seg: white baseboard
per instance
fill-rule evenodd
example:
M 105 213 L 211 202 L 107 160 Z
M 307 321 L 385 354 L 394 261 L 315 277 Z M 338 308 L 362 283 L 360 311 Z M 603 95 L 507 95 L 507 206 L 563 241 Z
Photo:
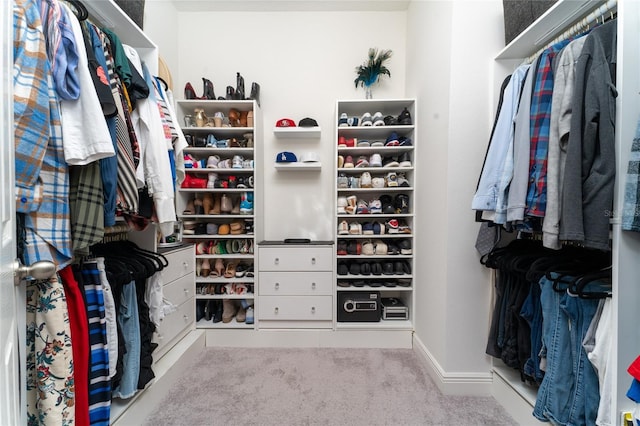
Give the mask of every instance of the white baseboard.
M 173 384 L 183 373 L 182 369 L 205 347 L 205 336 L 203 331 L 196 330 L 189 333 L 159 359 L 153 366 L 153 370 L 156 377 L 144 390 L 137 393 L 133 398 L 126 400 L 115 399 L 111 406 L 111 424 L 115 426 L 126 426 L 142 424 L 151 412 L 170 390 Z
M 413 342 L 413 348 L 420 358 L 424 360 L 426 366 L 429 374 L 443 394 L 450 395 L 481 396 L 491 396 L 493 380 L 491 372 L 482 373 L 472 372 L 449 372 L 445 371 L 419 338 L 414 333 Z

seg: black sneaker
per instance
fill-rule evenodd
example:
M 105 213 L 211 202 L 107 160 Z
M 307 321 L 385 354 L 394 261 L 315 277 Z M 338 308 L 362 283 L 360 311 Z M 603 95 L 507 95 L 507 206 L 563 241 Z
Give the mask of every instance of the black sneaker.
M 396 118 L 390 115 L 386 115 L 383 120 L 385 125 L 389 126 L 392 125 L 396 125 L 398 124 Z
M 383 270 L 384 271 L 382 271 L 384 275 L 393 275 L 394 273 L 394 264 L 391 262 L 384 262 L 382 266 Z
M 360 265 L 360 271 L 361 275 L 371 275 L 371 265 L 368 263 L 364 263 Z
M 363 280 L 354 280 L 352 283 L 353 286 L 356 287 L 364 287 L 365 283 L 365 281 Z
M 408 255 L 412 254 L 412 248 L 411 241 L 409 240 L 402 240 L 400 243 L 400 253 L 404 255 Z
M 354 262 L 350 265 L 349 269 L 349 273 L 352 275 L 360 275 L 361 271 L 360 265 L 358 263 Z
M 382 275 L 382 268 L 381 264 L 377 262 L 373 262 L 371 265 L 371 269 L 372 275 Z
M 399 214 L 408 214 L 409 212 L 409 196 L 405 194 L 399 194 L 395 196 L 394 204 L 395 208 L 395 212 Z
M 347 242 L 344 240 L 339 240 L 337 246 L 337 255 L 347 255 Z
M 407 108 L 405 107 L 398 117 L 397 122 L 401 125 L 411 125 L 412 123 L 411 115 Z
M 344 262 L 339 262 L 337 272 L 338 275 L 348 275 L 349 271 L 349 269 L 346 263 Z

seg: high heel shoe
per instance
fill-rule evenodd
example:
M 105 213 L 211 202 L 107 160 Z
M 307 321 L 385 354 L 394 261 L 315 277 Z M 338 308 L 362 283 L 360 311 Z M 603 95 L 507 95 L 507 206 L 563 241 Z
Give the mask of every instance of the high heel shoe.
M 202 78 L 204 87 L 203 98 L 211 100 L 215 100 L 216 98 L 214 91 L 214 87 L 212 82 L 206 78 Z
M 249 99 L 256 100 L 258 106 L 260 106 L 260 86 L 257 82 L 253 82 L 251 87 L 251 91 Z
M 201 271 L 201 276 L 204 277 L 208 277 L 211 271 L 209 259 L 204 259 L 202 260 Z
M 185 99 L 189 100 L 194 99 L 202 99 L 197 96 L 195 91 L 193 87 L 190 82 L 185 83 L 184 94 Z

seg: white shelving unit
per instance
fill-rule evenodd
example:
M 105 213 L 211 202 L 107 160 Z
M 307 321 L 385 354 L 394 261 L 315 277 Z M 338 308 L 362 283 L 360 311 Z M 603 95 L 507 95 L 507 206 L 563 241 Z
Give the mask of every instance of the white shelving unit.
M 301 162 L 296 162 L 294 163 L 276 163 L 274 167 L 280 171 L 317 171 L 321 170 L 321 162 L 311 162 L 307 163 Z
M 387 100 L 338 100 L 336 106 L 335 127 L 336 157 L 353 157 L 353 167 L 336 167 L 336 176 L 347 179 L 347 187 L 340 187 L 336 179 L 336 260 L 337 268 L 336 285 L 337 313 L 341 312 L 340 295 L 360 294 L 364 297 L 379 292 L 381 300 L 389 298 L 399 299 L 408 309 L 407 319 L 382 319 L 378 322 L 369 321 L 337 320 L 336 330 L 368 329 L 409 331 L 413 329 L 412 318 L 414 306 L 413 290 L 416 282 L 412 273 L 414 256 L 413 239 L 415 232 L 414 210 L 415 200 L 414 184 L 416 180 L 414 164 L 417 133 L 415 124 L 375 126 L 362 126 L 340 127 L 338 123 L 340 115 L 345 113 L 350 117 L 360 117 L 367 112 L 372 115 L 377 112 L 397 118 L 406 107 L 413 121 L 417 115 L 416 104 L 414 99 L 391 99 Z M 369 204 L 373 200 L 381 200 L 382 207 L 389 203 L 394 205 L 393 211 L 378 213 L 360 213 L 338 212 L 339 199 L 355 199 L 357 203 L 361 200 Z M 375 154 L 379 154 L 383 162 L 390 157 L 403 157 L 411 165 L 378 167 L 354 167 L 358 157 L 364 156 L 368 160 Z M 341 234 L 339 228 L 345 221 L 349 230 L 353 224 L 363 225 L 376 223 L 385 228 L 385 234 Z M 384 179 L 384 187 L 359 187 L 362 173 L 368 173 L 371 177 Z M 351 147 L 338 146 L 341 138 L 383 142 L 383 146 L 358 146 L 356 141 Z M 374 245 L 380 240 L 387 247 L 387 254 L 363 254 L 363 245 L 370 243 Z M 412 141 L 405 146 L 384 146 L 387 139 L 393 132 Z M 407 186 L 388 186 L 389 173 L 406 178 Z M 390 233 L 389 222 L 396 221 L 402 228 L 404 233 Z M 353 273 L 364 264 L 369 264 L 370 274 Z M 402 205 L 404 199 L 405 210 L 395 210 L 395 204 Z M 398 252 L 391 255 L 394 245 Z M 402 246 L 407 254 L 400 254 Z
M 253 126 L 233 127 L 182 127 L 192 145 L 184 150 L 184 154 L 201 163 L 196 168 L 186 168 L 187 179 L 194 178 L 207 183 L 206 187 L 185 187 L 177 189 L 176 202 L 176 212 L 187 230 L 192 230 L 195 234 L 183 234 L 183 240 L 194 244 L 196 268 L 195 277 L 196 313 L 196 329 L 234 328 L 254 329 L 255 323 L 238 322 L 235 317 L 229 322 L 223 322 L 215 313 L 215 309 L 220 311 L 223 300 L 230 301 L 237 305 L 242 301 L 246 301 L 246 305 L 254 305 L 254 294 L 256 294 L 255 259 L 256 246 L 254 220 L 256 211 L 255 182 L 257 158 L 256 152 L 257 104 L 252 100 L 180 100 L 176 102 L 178 118 L 182 123 L 186 115 L 195 116 L 195 109 L 203 109 L 207 117 L 213 117 L 216 112 L 222 112 L 226 118 L 232 108 L 242 113 L 253 112 Z M 204 273 L 203 268 L 208 262 L 210 271 L 215 271 L 217 264 L 223 266 L 221 277 Z M 244 198 L 252 199 L 253 211 L 249 213 L 240 210 Z M 218 156 L 220 164 L 228 167 L 206 167 L 210 156 Z M 203 146 L 211 134 L 217 141 L 228 140 L 226 146 L 217 146 L 210 137 L 210 146 Z M 222 197 L 228 200 L 233 210 L 222 209 Z M 241 226 L 241 231 L 232 233 L 231 226 Z M 236 274 L 239 265 L 246 272 Z M 242 288 L 242 293 L 236 294 L 234 288 Z M 204 211 L 195 210 L 201 203 Z M 218 233 L 206 233 L 217 229 Z M 224 234 L 218 231 L 225 227 Z M 224 160 L 229 160 L 229 164 L 224 164 Z M 237 161 L 234 168 L 234 157 Z
M 282 139 L 315 139 L 320 138 L 321 134 L 321 129 L 318 125 L 314 127 L 274 127 L 273 132 L 276 137 Z
M 295 141 L 304 142 L 306 151 L 310 149 L 310 145 L 314 140 L 319 141 L 321 136 L 321 129 L 319 125 L 312 127 L 273 127 L 273 133 L 277 140 Z M 303 153 L 299 148 L 301 146 L 296 146 L 295 150 L 291 149 L 283 149 L 283 151 L 293 151 L 299 161 L 291 163 L 281 163 L 275 162 L 274 168 L 278 171 L 299 171 L 303 172 L 316 171 L 320 171 L 322 166 L 320 161 L 310 162 L 302 162 L 301 159 Z
M 610 407 L 616 418 L 616 424 L 621 425 L 623 413 L 632 411 L 636 405 L 625 395 L 633 379 L 627 372 L 628 365 L 640 354 L 640 332 L 637 326 L 637 302 L 640 298 L 640 289 L 637 284 L 637 278 L 640 274 L 640 265 L 637 260 L 640 253 L 640 235 L 634 232 L 622 231 L 619 214 L 623 211 L 625 177 L 632 142 L 634 138 L 637 121 L 640 116 L 640 78 L 637 73 L 640 68 L 640 40 L 636 31 L 640 26 L 640 2 L 612 1 L 592 0 L 582 1 L 560 0 L 501 51 L 496 56 L 495 92 L 506 75 L 512 72 L 522 60 L 534 54 L 565 31 L 605 5 L 612 6 L 617 14 L 617 76 L 616 87 L 618 94 L 616 101 L 616 178 L 614 204 L 615 216 L 612 220 L 613 296 L 612 300 L 613 320 L 611 332 L 613 336 L 613 365 L 607 366 L 614 372 L 611 376 L 613 393 Z M 537 421 L 531 414 L 536 398 L 536 390 L 521 383 L 520 377 L 497 360 L 494 366 L 494 396 L 520 424 L 531 424 Z

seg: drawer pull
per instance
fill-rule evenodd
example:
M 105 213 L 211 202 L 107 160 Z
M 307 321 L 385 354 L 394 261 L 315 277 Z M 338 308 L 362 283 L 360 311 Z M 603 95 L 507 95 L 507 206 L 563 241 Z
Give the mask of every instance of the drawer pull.
M 277 314 L 278 314 L 279 310 L 279 308 L 277 307 L 274 308 L 274 313 Z
M 279 283 L 277 283 L 279 282 L 275 283 L 275 289 L 278 290 L 279 288 Z
M 189 316 L 185 314 L 184 316 L 183 314 L 183 320 L 184 318 L 185 322 L 188 322 L 189 320 Z
M 186 288 L 182 289 L 184 290 L 185 295 L 189 295 L 190 290 Z
M 316 259 L 314 256 L 311 260 L 312 265 L 315 265 L 316 263 Z
M 312 290 L 315 290 L 316 288 L 316 284 L 314 281 L 311 285 Z
M 314 314 L 315 314 L 316 308 L 315 307 L 311 307 L 311 313 Z
M 184 261 L 183 264 L 184 269 L 187 269 L 189 265 L 188 262 Z
M 274 264 L 277 265 L 279 264 L 279 258 L 275 258 L 274 260 Z

